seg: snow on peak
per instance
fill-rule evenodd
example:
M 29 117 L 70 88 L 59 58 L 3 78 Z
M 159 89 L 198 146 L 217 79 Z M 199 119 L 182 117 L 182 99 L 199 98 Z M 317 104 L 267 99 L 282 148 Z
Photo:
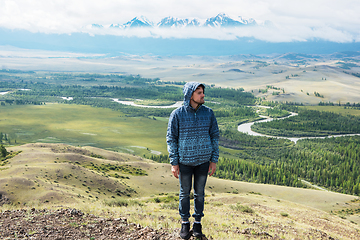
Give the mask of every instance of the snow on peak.
M 153 25 L 154 24 L 145 17 L 143 16 L 139 16 L 141 17 L 136 17 L 124 24 L 123 25 L 124 28 L 133 27 L 152 27 Z
M 255 25 L 257 24 L 255 20 L 251 18 L 249 19 L 244 19 L 240 16 L 233 18 L 224 13 L 220 13 L 214 17 L 209 18 L 205 20 L 200 20 L 195 18 L 191 19 L 186 18 L 166 17 L 156 24 L 155 24 L 149 20 L 144 16 L 136 17 L 127 22 L 123 24 L 111 24 L 109 28 L 129 28 L 150 27 L 173 28 L 196 27 L 209 27 L 214 28 L 214 27 L 218 28 L 227 27 L 239 27 L 249 25 Z M 92 28 L 101 28 L 104 26 L 97 24 L 92 24 Z

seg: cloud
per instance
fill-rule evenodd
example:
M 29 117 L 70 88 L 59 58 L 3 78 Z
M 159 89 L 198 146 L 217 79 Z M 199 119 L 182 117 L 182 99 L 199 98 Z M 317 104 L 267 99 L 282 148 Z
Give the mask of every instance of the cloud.
M 1 0 L 0 5 L 0 27 L 12 29 L 23 29 L 33 32 L 56 33 L 64 33 L 85 32 L 91 34 L 109 34 L 125 36 L 168 38 L 209 38 L 227 40 L 243 37 L 250 37 L 271 42 L 307 41 L 313 39 L 320 39 L 338 42 L 344 42 L 359 41 L 360 31 L 360 0 L 336 0 L 332 1 L 324 0 L 227 0 L 180 0 L 101 0 L 38 0 L 34 1 L 24 0 Z M 122 24 L 137 16 L 145 16 L 153 22 L 158 22 L 163 18 L 169 16 L 180 18 L 195 18 L 204 19 L 216 16 L 220 11 L 232 17 L 254 18 L 260 25 L 256 27 L 252 27 L 233 29 L 211 29 L 207 28 L 197 29 L 134 29 L 130 30 L 108 29 L 92 29 L 87 26 L 95 23 L 107 26 L 111 24 Z
M 331 41 L 341 43 L 347 43 L 359 40 L 360 33 L 358 29 L 351 32 L 326 26 L 320 27 L 310 27 L 299 25 L 286 25 L 279 27 L 269 24 L 264 25 L 252 26 L 247 26 L 235 28 L 220 28 L 198 27 L 176 28 L 137 28 L 129 29 L 107 28 L 91 28 L 83 29 L 83 32 L 92 35 L 112 35 L 130 37 L 135 37 L 172 38 L 177 38 L 181 39 L 194 38 L 206 38 L 220 40 L 233 40 L 244 37 L 257 39 L 269 42 L 290 42 L 297 41 L 303 42 L 311 40 L 320 40 Z

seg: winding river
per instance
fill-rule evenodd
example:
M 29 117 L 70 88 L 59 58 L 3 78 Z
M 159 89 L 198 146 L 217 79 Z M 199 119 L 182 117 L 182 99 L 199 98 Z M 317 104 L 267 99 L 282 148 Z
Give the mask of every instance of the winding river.
M 184 101 L 179 101 L 172 105 L 164 106 L 154 106 L 140 105 L 136 104 L 132 101 L 121 101 L 117 99 L 111 99 L 115 102 L 120 103 L 126 105 L 134 106 L 138 107 L 151 108 L 176 108 L 182 106 L 183 102 Z
M 301 139 L 307 139 L 320 138 L 322 139 L 334 137 L 353 136 L 360 136 L 360 134 L 348 134 L 338 135 L 334 135 L 319 137 L 287 137 L 275 136 L 267 135 L 255 132 L 251 130 L 251 126 L 256 122 L 249 122 L 251 123 L 246 123 L 238 125 L 238 131 L 254 136 L 261 136 L 274 138 L 281 139 L 287 139 L 292 141 L 296 144 L 297 141 Z M 257 121 L 258 122 L 268 122 L 274 120 L 274 119 L 267 116 L 264 116 L 260 115 L 260 117 L 265 118 L 265 119 Z M 284 119 L 290 117 L 292 117 L 298 115 L 297 113 L 289 112 L 291 113 L 289 116 L 281 118 L 277 118 L 277 120 Z M 271 107 L 257 106 L 255 107 L 260 107 L 269 108 Z

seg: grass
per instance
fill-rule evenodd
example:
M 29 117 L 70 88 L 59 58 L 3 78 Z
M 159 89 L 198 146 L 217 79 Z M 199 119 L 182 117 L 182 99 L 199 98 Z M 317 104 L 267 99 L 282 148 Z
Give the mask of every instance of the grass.
M 49 104 L 38 106 L 1 106 L 0 125 L 0 132 L 9 134 L 12 143 L 22 144 L 32 142 L 57 143 L 63 143 L 78 146 L 93 146 L 105 149 L 109 149 L 121 152 L 133 153 L 139 155 L 150 153 L 151 150 L 167 154 L 165 137 L 167 126 L 167 122 L 163 121 L 158 121 L 147 118 L 129 118 L 120 112 L 87 106 L 58 104 Z
M 290 215 L 288 213 L 282 212 L 279 214 L 284 217 L 288 217 Z
M 310 110 L 325 111 L 336 113 L 344 115 L 351 115 L 360 116 L 360 110 L 354 108 L 341 106 L 305 106 L 307 107 L 302 107 Z
M 153 106 L 167 106 L 172 105 L 176 103 L 176 101 L 164 100 L 138 100 L 133 102 L 138 105 Z
M 9 209 L 53 208 L 66 207 L 79 209 L 84 212 L 110 218 L 126 217 L 130 222 L 158 229 L 163 228 L 178 232 L 181 221 L 178 211 L 178 180 L 172 177 L 169 164 L 157 163 L 128 154 L 112 152 L 92 147 L 75 147 L 62 144 L 53 144 L 37 143 L 13 147 L 8 150 L 23 152 L 10 159 L 6 169 L 1 172 L 0 189 L 12 200 L 13 204 L 0 206 L 0 212 Z M 355 217 L 359 215 L 354 211 L 351 220 L 339 218 L 334 214 L 345 215 L 341 209 L 349 208 L 350 204 L 358 206 L 358 199 L 352 196 L 320 191 L 232 181 L 209 177 L 206 189 L 205 216 L 203 220 L 203 232 L 215 239 L 245 239 L 258 237 L 267 234 L 281 238 L 290 239 L 300 236 L 311 236 L 316 240 L 319 233 L 340 239 L 352 239 L 359 234 L 357 224 L 348 225 L 350 221 L 356 222 Z M 122 173 L 130 178 L 119 179 L 106 172 L 97 171 L 86 167 L 91 163 L 98 166 L 109 164 L 114 165 L 121 164 L 144 169 L 149 175 L 135 175 Z M 312 233 L 311 229 L 318 231 Z
M 235 211 L 238 211 L 246 213 L 254 213 L 254 210 L 252 209 L 248 206 L 244 206 L 238 203 L 235 205 L 230 205 L 230 208 Z

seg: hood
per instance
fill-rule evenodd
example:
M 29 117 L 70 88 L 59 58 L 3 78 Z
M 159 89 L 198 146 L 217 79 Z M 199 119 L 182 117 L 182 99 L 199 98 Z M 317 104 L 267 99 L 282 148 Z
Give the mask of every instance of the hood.
M 197 82 L 189 82 L 185 84 L 183 88 L 184 100 L 184 106 L 190 106 L 190 100 L 193 93 L 199 86 L 203 86 L 204 92 L 205 90 L 205 85 L 202 84 Z

